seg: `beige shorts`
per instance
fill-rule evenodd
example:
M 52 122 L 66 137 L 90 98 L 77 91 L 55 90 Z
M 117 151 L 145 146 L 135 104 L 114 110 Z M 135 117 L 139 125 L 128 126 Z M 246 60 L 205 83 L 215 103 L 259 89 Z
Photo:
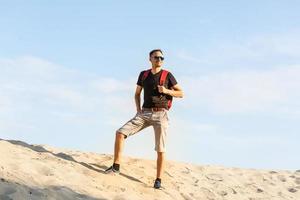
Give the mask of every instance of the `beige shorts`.
M 167 129 L 169 125 L 168 113 L 167 109 L 162 111 L 142 111 L 142 113 L 137 114 L 130 120 L 126 123 L 119 129 L 118 128 L 117 132 L 124 134 L 126 138 L 133 135 L 146 128 L 150 126 L 153 126 L 155 135 L 155 151 L 160 152 L 165 152 L 166 148 L 166 139 Z

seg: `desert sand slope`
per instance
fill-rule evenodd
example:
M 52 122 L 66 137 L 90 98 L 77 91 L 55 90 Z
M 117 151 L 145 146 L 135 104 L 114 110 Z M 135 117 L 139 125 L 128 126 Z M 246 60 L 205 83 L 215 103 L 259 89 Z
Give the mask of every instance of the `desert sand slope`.
M 122 166 L 120 175 L 108 175 L 103 172 L 106 167 L 110 166 L 112 160 L 112 156 L 108 155 L 59 149 L 46 146 L 32 145 L 19 141 L 14 141 L 0 140 L 0 200 L 77 200 L 83 199 L 94 200 L 102 200 L 106 199 L 119 200 L 190 200 L 194 199 L 201 200 L 228 200 L 264 200 L 289 199 L 300 200 L 300 170 L 294 171 L 280 171 L 228 168 L 217 166 L 198 166 L 184 163 L 170 162 L 166 163 L 166 172 L 163 179 L 163 190 L 156 190 L 152 188 L 155 172 L 155 161 L 137 159 L 125 157 Z

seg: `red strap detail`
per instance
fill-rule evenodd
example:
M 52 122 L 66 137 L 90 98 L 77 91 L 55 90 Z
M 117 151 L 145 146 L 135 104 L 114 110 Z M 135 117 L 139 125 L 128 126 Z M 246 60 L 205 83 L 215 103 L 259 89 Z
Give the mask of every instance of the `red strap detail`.
M 166 80 L 167 76 L 169 72 L 167 70 L 163 70 L 160 78 L 160 85 L 162 85 L 163 86 Z M 170 109 L 172 105 L 172 100 L 168 100 L 168 106 L 167 104 L 168 108 L 169 109 Z
M 165 70 L 162 70 L 162 73 L 160 79 L 160 84 L 161 86 L 164 85 L 166 78 L 169 72 Z
M 168 103 L 168 108 L 170 109 L 172 105 L 172 100 L 169 100 Z
M 147 77 L 149 74 L 151 70 L 152 69 L 147 69 L 149 70 L 144 71 L 142 79 L 144 81 Z

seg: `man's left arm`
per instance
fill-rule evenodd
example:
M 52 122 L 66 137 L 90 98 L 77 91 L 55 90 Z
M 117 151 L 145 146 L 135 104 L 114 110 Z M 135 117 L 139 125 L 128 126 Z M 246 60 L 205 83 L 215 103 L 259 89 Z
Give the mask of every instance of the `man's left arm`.
M 168 89 L 163 86 L 160 86 L 158 85 L 159 92 L 162 93 L 169 95 L 174 97 L 183 98 L 183 91 L 179 85 L 177 84 L 173 86 L 172 85 L 171 89 Z

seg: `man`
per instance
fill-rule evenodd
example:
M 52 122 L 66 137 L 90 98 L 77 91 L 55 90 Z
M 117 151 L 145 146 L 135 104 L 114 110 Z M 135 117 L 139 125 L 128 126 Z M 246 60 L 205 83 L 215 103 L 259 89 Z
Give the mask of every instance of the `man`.
M 154 188 L 159 189 L 161 186 L 161 179 L 164 168 L 165 154 L 166 133 L 168 125 L 168 119 L 167 112 L 170 108 L 172 97 L 176 97 L 183 98 L 183 92 L 173 75 L 165 70 L 162 70 L 162 67 L 164 59 L 162 50 L 158 49 L 154 49 L 149 54 L 149 59 L 152 65 L 151 69 L 141 72 L 138 79 L 135 94 L 135 101 L 137 113 L 135 116 L 119 129 L 116 132 L 114 151 L 114 164 L 106 170 L 106 173 L 119 173 L 120 171 L 121 155 L 124 144 L 124 139 L 135 134 L 136 133 L 149 126 L 153 126 L 155 134 L 155 149 L 157 152 L 157 170 L 156 179 L 154 183 Z M 144 100 L 142 108 L 140 101 L 141 92 L 144 88 Z

